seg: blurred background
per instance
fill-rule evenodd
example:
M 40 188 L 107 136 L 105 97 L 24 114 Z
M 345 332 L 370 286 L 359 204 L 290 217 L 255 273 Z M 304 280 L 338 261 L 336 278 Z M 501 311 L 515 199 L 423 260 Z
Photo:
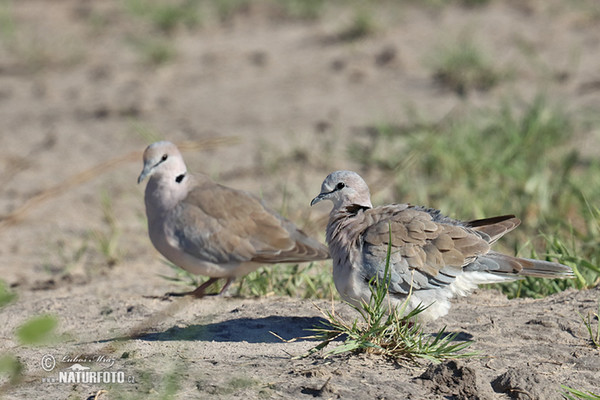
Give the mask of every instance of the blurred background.
M 499 243 L 500 251 L 561 261 L 577 268 L 577 279 L 569 281 L 524 281 L 502 288 L 511 296 L 541 296 L 572 286 L 583 288 L 596 285 L 599 279 L 600 101 L 600 6 L 596 0 L 429 0 L 423 1 L 203 0 L 0 0 L 0 193 L 2 278 L 11 290 L 24 293 L 49 293 L 82 285 L 120 287 L 137 294 L 161 294 L 177 283 L 192 284 L 194 278 L 164 265 L 147 238 L 142 187 L 135 184 L 142 166 L 140 153 L 150 142 L 163 139 L 185 144 L 183 153 L 190 170 L 207 174 L 222 184 L 250 191 L 323 241 L 328 205 L 308 207 L 326 174 L 339 168 L 358 171 L 371 186 L 374 205 L 403 201 L 437 208 L 452 217 L 464 220 L 513 213 L 523 220 L 522 226 Z M 330 263 L 305 266 L 284 266 L 260 270 L 238 284 L 237 292 L 244 295 L 285 294 L 306 297 L 324 297 L 332 293 Z

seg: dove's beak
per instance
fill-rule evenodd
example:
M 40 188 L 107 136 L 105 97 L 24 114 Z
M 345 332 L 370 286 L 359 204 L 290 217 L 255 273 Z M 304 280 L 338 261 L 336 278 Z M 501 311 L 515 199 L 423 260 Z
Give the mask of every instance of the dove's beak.
M 153 168 L 154 167 L 147 164 L 145 164 L 143 169 L 137 180 L 137 183 L 140 184 L 147 176 L 151 174 Z
M 312 206 L 318 203 L 323 200 L 325 200 L 330 193 L 321 193 L 313 199 L 310 204 Z

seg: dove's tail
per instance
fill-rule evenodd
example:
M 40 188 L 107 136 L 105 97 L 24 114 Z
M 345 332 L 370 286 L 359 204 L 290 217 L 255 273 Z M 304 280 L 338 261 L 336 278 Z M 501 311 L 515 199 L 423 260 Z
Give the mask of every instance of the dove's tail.
M 519 258 L 495 252 L 490 252 L 485 255 L 479 257 L 472 263 L 465 268 L 465 271 L 479 271 L 493 273 L 491 274 L 517 279 L 521 277 L 558 278 L 571 278 L 575 275 L 570 267 L 558 263 L 546 261 L 523 258 Z

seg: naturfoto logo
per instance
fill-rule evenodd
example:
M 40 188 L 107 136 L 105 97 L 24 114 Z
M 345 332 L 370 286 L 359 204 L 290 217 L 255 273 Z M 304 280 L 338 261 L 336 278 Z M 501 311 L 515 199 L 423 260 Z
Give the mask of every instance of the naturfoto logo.
M 65 355 L 60 359 L 62 363 L 72 363 L 72 365 L 58 371 L 58 377 L 55 376 L 42 378 L 42 382 L 53 383 L 85 383 L 89 384 L 98 383 L 134 383 L 136 379 L 131 375 L 126 375 L 124 371 L 118 370 L 116 371 L 108 370 L 115 365 L 115 359 L 109 356 L 101 355 L 83 355 L 71 356 Z M 43 370 L 49 372 L 54 370 L 56 366 L 56 358 L 50 354 L 45 354 L 41 360 L 41 366 Z M 83 365 L 87 363 L 94 365 L 101 365 L 102 370 L 94 370 L 90 367 Z

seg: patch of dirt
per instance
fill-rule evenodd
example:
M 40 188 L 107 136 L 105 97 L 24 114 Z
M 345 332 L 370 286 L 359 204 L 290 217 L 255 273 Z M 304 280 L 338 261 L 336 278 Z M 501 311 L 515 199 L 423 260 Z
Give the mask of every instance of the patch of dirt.
M 590 347 L 588 338 L 577 312 L 585 313 L 592 310 L 600 294 L 600 289 L 582 292 L 570 291 L 539 300 L 509 300 L 495 291 L 479 291 L 469 298 L 458 300 L 447 317 L 426 328 L 433 334 L 445 324 L 448 331 L 474 342 L 469 349 L 480 352 L 479 357 L 433 365 L 423 361 L 417 366 L 398 365 L 372 355 L 293 358 L 304 354 L 318 342 L 306 338 L 311 328 L 319 325 L 323 318 L 312 301 L 272 297 L 253 299 L 228 298 L 180 299 L 172 302 L 143 298 L 141 288 L 132 290 L 126 282 L 103 280 L 96 282 L 96 290 L 81 286 L 53 291 L 26 292 L 18 302 L 7 307 L 3 314 L 8 318 L 2 328 L 2 336 L 11 338 L 10 327 L 17 325 L 33 312 L 47 312 L 60 316 L 60 332 L 68 333 L 68 341 L 41 348 L 13 348 L 16 344 L 10 339 L 5 344 L 25 363 L 27 384 L 11 388 L 6 394 L 15 398 L 26 398 L 34 393 L 48 398 L 63 398 L 66 393 L 75 393 L 82 399 L 100 389 L 108 390 L 108 399 L 124 392 L 132 394 L 160 392 L 170 375 L 175 376 L 181 397 L 201 398 L 208 395 L 226 399 L 242 398 L 338 398 L 487 399 L 521 398 L 560 399 L 560 384 L 591 390 L 597 386 L 597 377 L 600 372 L 600 352 Z M 106 385 L 44 383 L 42 379 L 55 378 L 73 364 L 59 360 L 78 357 L 92 360 L 82 364 L 94 370 L 122 371 L 135 382 Z M 41 359 L 50 354 L 57 360 L 57 367 L 48 373 L 41 369 Z M 336 303 L 336 311 L 347 317 L 352 317 L 354 310 Z M 110 368 L 95 359 L 114 359 Z M 332 306 L 328 301 L 317 301 L 316 305 L 323 308 Z M 543 325 L 532 321 L 546 321 Z
M 423 380 L 423 385 L 431 388 L 432 392 L 438 395 L 443 395 L 450 399 L 470 399 L 477 400 L 482 398 L 479 393 L 481 392 L 478 387 L 475 372 L 472 368 L 460 365 L 457 361 L 451 360 L 438 365 L 432 364 L 418 377 Z
M 152 137 L 178 142 L 237 136 L 238 143 L 183 153 L 190 170 L 204 172 L 224 184 L 257 193 L 317 236 L 323 238 L 327 206 L 307 207 L 325 175 L 333 170 L 358 168 L 347 156 L 347 141 L 383 121 L 401 132 L 416 112 L 432 122 L 475 105 L 496 107 L 508 95 L 518 104 L 542 91 L 551 98 L 562 99 L 567 109 L 595 112 L 600 108 L 600 33 L 593 15 L 564 1 L 492 2 L 477 8 L 457 4 L 436 8 L 383 4 L 372 10 L 379 27 L 369 36 L 352 40 L 338 40 L 353 15 L 348 9 L 328 5 L 321 20 L 291 19 L 259 6 L 251 6 L 222 23 L 210 23 L 194 29 L 178 28 L 165 37 L 175 56 L 163 65 L 148 64 L 138 41 L 158 34 L 126 13 L 121 2 L 95 2 L 30 0 L 7 2 L 11 22 L 0 36 L 0 215 L 20 211 L 16 224 L 0 224 L 1 277 L 18 293 L 18 300 L 1 310 L 0 351 L 16 355 L 25 366 L 23 383 L 3 386 L 0 398 L 84 399 L 106 389 L 99 399 L 158 397 L 176 386 L 179 398 L 263 399 L 267 398 L 446 399 L 560 398 L 560 384 L 599 392 L 600 353 L 591 347 L 579 315 L 596 309 L 600 289 L 583 292 L 569 291 L 543 299 L 508 300 L 494 291 L 480 291 L 468 298 L 456 300 L 448 316 L 426 327 L 432 334 L 445 325 L 462 339 L 470 339 L 481 357 L 438 365 L 400 366 L 370 355 L 297 358 L 316 344 L 310 340 L 281 341 L 304 337 L 323 318 L 310 300 L 272 297 L 160 301 L 161 294 L 181 289 L 158 275 L 170 274 L 147 239 L 142 188 L 135 183 L 141 168 L 141 156 L 120 160 L 126 154 L 142 151 Z M 488 91 L 470 91 L 463 97 L 436 82 L 429 61 L 443 45 L 469 31 L 498 65 L 512 73 Z M 17 344 L 14 329 L 34 315 L 47 313 L 58 316 L 61 342 L 31 349 Z M 123 371 L 127 383 L 53 383 L 76 362 L 95 371 Z M 600 140 L 598 131 L 572 140 L 584 155 L 597 156 Z M 375 190 L 374 202 L 392 201 L 385 190 Z M 57 365 L 47 372 L 43 368 L 44 356 L 52 357 Z M 352 317 L 352 310 L 336 302 L 336 311 Z M 95 171 L 94 167 L 113 159 L 122 161 Z M 26 209 L 19 208 L 32 198 L 40 200 Z M 359 171 L 375 181 L 376 171 Z M 75 177 L 82 182 L 62 190 Z M 117 245 L 111 250 L 105 247 L 111 237 Z M 315 301 L 321 307 L 330 307 L 329 301 Z

